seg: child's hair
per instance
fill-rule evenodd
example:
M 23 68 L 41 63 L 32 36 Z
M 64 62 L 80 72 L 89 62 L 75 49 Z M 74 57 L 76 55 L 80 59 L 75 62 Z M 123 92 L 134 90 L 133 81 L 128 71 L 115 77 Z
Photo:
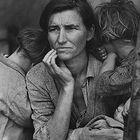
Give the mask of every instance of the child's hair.
M 18 48 L 18 52 L 22 50 L 25 52 L 26 57 L 30 57 L 29 58 L 32 62 L 33 63 L 37 63 L 41 61 L 45 55 L 49 50 L 49 49 L 46 42 L 46 35 L 42 30 L 38 29 L 28 28 L 24 28 L 26 29 L 22 29 L 17 36 L 17 41 L 19 45 Z
M 138 28 L 139 26 L 139 22 L 140 18 L 139 14 L 136 9 L 133 2 L 129 0 L 113 0 L 110 2 L 108 2 L 100 4 L 96 9 L 97 16 L 101 31 L 100 33 L 101 37 L 100 35 L 102 41 L 108 42 L 113 39 L 123 39 L 134 40 L 132 41 L 136 42 Z

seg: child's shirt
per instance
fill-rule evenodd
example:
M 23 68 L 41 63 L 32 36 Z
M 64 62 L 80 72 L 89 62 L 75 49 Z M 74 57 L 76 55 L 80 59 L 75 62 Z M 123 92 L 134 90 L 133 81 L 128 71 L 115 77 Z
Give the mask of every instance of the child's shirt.
M 129 94 L 130 95 L 132 88 L 132 83 L 134 67 L 135 57 L 135 52 L 134 50 L 130 52 L 129 55 L 122 60 L 121 61 L 119 66 L 115 67 L 115 69 L 114 70 L 110 70 L 105 72 L 100 75 L 97 82 L 96 91 L 100 94 L 104 96 L 109 96 Z

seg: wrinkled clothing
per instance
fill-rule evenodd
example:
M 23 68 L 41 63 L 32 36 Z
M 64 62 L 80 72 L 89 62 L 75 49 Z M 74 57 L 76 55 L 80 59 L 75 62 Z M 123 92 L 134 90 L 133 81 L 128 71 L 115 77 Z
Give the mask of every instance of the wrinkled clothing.
M 34 137 L 34 139 L 41 140 L 48 140 L 50 139 L 49 135 L 49 131 L 48 124 L 55 110 L 55 106 L 57 105 L 58 95 L 59 97 L 59 92 L 55 84 L 55 82 L 53 78 L 48 72 L 47 68 L 43 62 L 41 62 L 32 68 L 27 74 L 26 79 L 29 96 L 31 102 L 31 106 L 33 110 L 33 112 L 32 117 L 35 130 Z M 102 63 L 100 62 L 92 56 L 90 56 L 87 69 L 87 75 L 86 82 L 85 80 L 82 87 L 82 91 L 84 96 L 85 102 L 87 106 L 87 110 L 83 113 L 79 112 L 79 111 L 73 103 L 72 110 L 70 126 L 70 129 L 74 129 L 80 127 L 85 126 L 91 119 L 92 118 L 101 114 L 103 114 L 109 116 L 114 113 L 112 108 L 112 110 L 108 110 L 108 105 L 105 105 L 109 102 L 111 102 L 112 98 L 100 96 L 98 94 L 95 94 L 95 85 L 98 74 L 101 67 Z M 117 103 L 121 100 L 122 97 L 116 98 L 116 95 L 114 100 L 111 106 L 114 107 L 114 111 L 115 111 Z
M 9 60 L 8 58 L 4 58 L 3 56 L 0 56 L 0 140 L 31 140 L 32 138 L 33 128 L 31 118 L 31 109 L 27 95 L 27 92 L 25 80 L 25 74 L 23 70 L 18 66 L 14 63 Z

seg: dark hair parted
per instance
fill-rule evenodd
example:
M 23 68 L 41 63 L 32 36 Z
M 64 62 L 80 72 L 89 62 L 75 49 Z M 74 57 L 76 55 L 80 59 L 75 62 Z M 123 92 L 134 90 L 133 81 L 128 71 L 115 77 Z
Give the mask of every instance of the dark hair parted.
M 42 30 L 38 29 L 28 28 L 24 28 L 26 29 L 22 29 L 17 36 L 17 41 L 19 45 L 18 48 L 18 52 L 22 50 L 24 51 L 26 56 L 30 58 L 29 59 L 33 62 L 31 63 L 38 63 L 42 60 L 46 53 L 50 50 L 47 45 L 46 39 L 46 35 Z
M 100 4 L 96 9 L 100 28 L 101 28 L 101 34 L 100 32 L 101 40 L 107 42 L 113 39 L 125 39 L 132 40 L 135 42 L 137 37 L 137 33 L 139 25 L 140 18 L 139 14 L 136 9 L 133 2 L 129 0 L 113 0 L 110 2 L 108 2 Z
M 48 26 L 50 17 L 54 14 L 60 12 L 68 10 L 76 10 L 78 12 L 82 19 L 83 23 L 88 31 L 89 30 L 92 28 L 96 29 L 95 30 L 95 35 L 97 32 L 98 26 L 97 21 L 94 14 L 93 10 L 91 6 L 87 1 L 88 0 L 51 0 L 46 6 L 44 9 L 40 18 L 40 25 L 43 30 L 47 32 L 48 30 Z M 91 43 L 89 43 L 89 42 L 93 42 L 94 41 L 92 40 L 88 42 L 87 43 L 89 44 L 87 45 L 88 47 Z M 93 43 L 92 44 L 92 48 L 93 47 Z

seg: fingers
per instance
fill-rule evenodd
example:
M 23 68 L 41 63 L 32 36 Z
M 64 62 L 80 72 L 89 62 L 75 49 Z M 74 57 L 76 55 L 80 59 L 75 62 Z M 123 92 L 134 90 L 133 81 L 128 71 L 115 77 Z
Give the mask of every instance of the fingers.
M 54 67 L 56 67 L 57 66 L 55 62 L 55 60 L 57 57 L 56 51 L 53 49 L 47 53 L 43 59 L 43 61 L 46 65 L 47 66 L 49 71 L 51 74 L 55 74 Z
M 101 126 L 101 121 L 99 120 L 95 122 L 94 123 L 92 126 L 92 128 L 100 128 Z
M 57 65 L 56 62 L 57 55 L 56 50 L 53 49 L 47 53 L 43 60 L 43 61 L 46 65 L 48 68 L 50 74 L 54 75 L 58 78 L 59 76 L 59 81 L 61 79 L 62 80 L 63 78 L 64 82 L 67 78 L 70 78 L 68 76 L 70 75 L 71 77 L 71 74 L 63 62 L 63 61 L 60 60 L 60 66 Z
M 100 47 L 99 49 L 98 47 L 99 54 L 101 59 L 104 60 L 107 58 L 107 53 L 105 48 L 104 47 Z
M 85 126 L 90 127 L 93 123 L 94 125 L 94 121 L 95 122 L 102 119 L 103 120 L 105 120 L 105 116 L 104 115 L 100 115 L 95 117 Z
M 99 129 L 104 128 L 105 128 L 109 127 L 106 121 L 107 120 L 101 119 L 103 120 L 99 120 L 93 123 L 90 127 L 91 128 Z
M 55 61 L 57 57 L 57 55 L 55 53 L 52 58 L 50 60 L 50 67 L 52 68 L 53 72 L 59 75 L 62 75 L 62 70 L 60 69 L 61 68 L 56 65 L 56 61 Z
M 49 64 L 50 62 L 51 57 L 55 54 L 56 54 L 56 51 L 53 49 L 47 53 L 43 59 L 43 62 Z

